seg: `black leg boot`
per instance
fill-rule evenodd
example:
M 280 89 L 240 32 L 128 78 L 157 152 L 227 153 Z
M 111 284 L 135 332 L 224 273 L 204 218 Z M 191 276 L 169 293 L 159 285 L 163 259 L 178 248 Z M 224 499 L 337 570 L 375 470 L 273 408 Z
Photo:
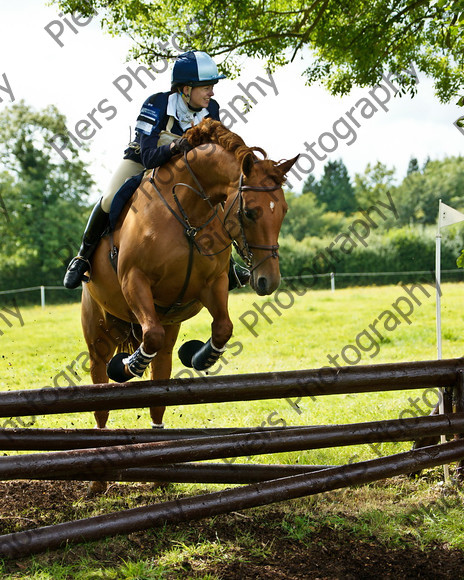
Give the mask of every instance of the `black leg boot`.
M 241 266 L 233 260 L 232 256 L 230 260 L 229 273 L 229 291 L 238 288 L 244 287 L 249 281 L 250 277 L 250 271 L 247 269 Z
M 84 273 L 90 270 L 90 259 L 108 223 L 109 214 L 102 209 L 99 201 L 93 209 L 85 229 L 82 243 L 77 256 L 69 264 L 63 283 L 66 288 L 71 289 L 77 288 L 83 280 L 86 282 L 90 279 Z

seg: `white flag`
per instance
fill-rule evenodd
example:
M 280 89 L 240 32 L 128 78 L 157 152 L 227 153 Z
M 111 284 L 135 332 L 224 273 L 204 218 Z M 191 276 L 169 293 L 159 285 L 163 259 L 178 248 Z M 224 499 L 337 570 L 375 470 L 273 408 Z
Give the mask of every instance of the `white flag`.
M 439 228 L 451 225 L 459 222 L 464 221 L 464 214 L 445 204 L 439 200 L 439 220 L 438 224 Z

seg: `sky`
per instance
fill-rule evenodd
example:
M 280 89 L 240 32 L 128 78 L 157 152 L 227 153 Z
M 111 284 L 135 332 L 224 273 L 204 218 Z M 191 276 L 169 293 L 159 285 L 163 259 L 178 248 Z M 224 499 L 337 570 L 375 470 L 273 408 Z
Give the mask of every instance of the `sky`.
M 395 96 L 395 80 L 383 81 L 379 87 L 357 88 L 343 98 L 331 96 L 322 86 L 306 86 L 302 74 L 311 56 L 306 54 L 270 76 L 264 62 L 243 58 L 240 77 L 221 81 L 215 88 L 215 98 L 221 106 L 223 122 L 242 137 L 249 146 L 261 146 L 273 160 L 287 159 L 302 154 L 293 174 L 288 176 L 288 185 L 297 193 L 310 173 L 319 179 L 326 161 L 342 159 L 351 177 L 379 161 L 396 170 L 397 180 L 404 178 L 410 158 L 416 157 L 421 165 L 428 157 L 435 159 L 464 154 L 464 134 L 453 124 L 464 112 L 455 102 L 444 105 L 434 96 L 432 81 L 418 74 L 416 97 Z M 141 63 L 126 61 L 131 42 L 127 37 L 115 38 L 102 31 L 98 16 L 89 21 L 60 15 L 56 6 L 47 6 L 44 0 L 0 0 L 0 111 L 12 102 L 22 100 L 37 110 L 53 103 L 67 118 L 67 129 L 75 137 L 85 126 L 94 133 L 86 159 L 97 185 L 92 195 L 95 199 L 105 187 L 131 136 L 137 115 L 144 100 L 153 93 L 169 90 L 171 65 L 157 63 L 159 73 L 139 71 L 137 82 L 135 72 Z M 244 113 L 246 96 L 253 101 L 251 109 Z

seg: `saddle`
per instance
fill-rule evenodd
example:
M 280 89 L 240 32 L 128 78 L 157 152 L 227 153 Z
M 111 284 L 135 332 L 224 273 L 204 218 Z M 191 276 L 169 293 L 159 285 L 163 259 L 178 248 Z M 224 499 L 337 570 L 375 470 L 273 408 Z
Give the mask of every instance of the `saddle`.
M 110 210 L 109 219 L 109 226 L 108 231 L 110 232 L 114 231 L 118 219 L 127 202 L 132 196 L 140 185 L 143 179 L 144 171 L 126 180 L 116 193 L 113 199 Z

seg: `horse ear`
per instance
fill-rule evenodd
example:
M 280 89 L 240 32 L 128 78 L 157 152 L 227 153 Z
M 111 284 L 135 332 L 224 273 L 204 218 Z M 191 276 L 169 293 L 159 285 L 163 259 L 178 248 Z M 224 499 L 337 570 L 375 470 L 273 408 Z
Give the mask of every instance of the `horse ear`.
M 254 157 L 253 153 L 249 152 L 244 157 L 242 161 L 242 165 L 241 170 L 245 177 L 249 177 L 251 173 L 254 163 Z
M 298 159 L 299 158 L 299 154 L 293 158 L 289 160 L 281 162 L 281 163 L 276 166 L 277 169 L 282 172 L 282 175 L 285 175 L 291 168 Z

